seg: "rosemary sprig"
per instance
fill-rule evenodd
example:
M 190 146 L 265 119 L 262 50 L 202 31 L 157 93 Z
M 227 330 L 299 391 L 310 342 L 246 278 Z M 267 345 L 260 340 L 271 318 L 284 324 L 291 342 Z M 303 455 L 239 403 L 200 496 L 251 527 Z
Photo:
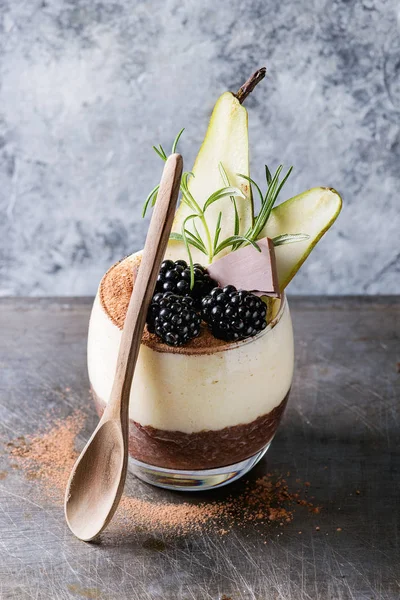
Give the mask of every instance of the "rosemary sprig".
M 146 214 L 149 205 L 154 206 L 157 196 L 160 185 L 159 187 L 159 183 L 158 185 L 154 187 L 152 191 L 150 192 L 145 201 L 142 211 L 142 218 L 144 218 Z
M 206 255 L 209 263 L 211 263 L 216 254 L 221 251 L 221 244 L 219 240 L 221 229 L 222 212 L 219 216 L 215 233 L 212 237 L 206 218 L 206 212 L 211 205 L 228 196 L 232 199 L 235 213 L 235 226 L 234 233 L 236 237 L 229 238 L 229 244 L 225 239 L 222 243 L 226 247 L 235 243 L 239 240 L 237 236 L 239 229 L 239 220 L 235 197 L 245 198 L 244 194 L 238 188 L 228 184 L 224 187 L 211 194 L 202 207 L 196 201 L 189 189 L 189 178 L 195 174 L 186 171 L 182 176 L 180 187 L 182 196 L 180 201 L 185 203 L 191 212 L 184 220 L 180 233 L 175 232 L 171 233 L 170 238 L 184 243 L 188 255 L 191 273 L 191 288 L 194 283 L 194 272 L 192 255 L 190 246 L 194 247 Z M 143 207 L 142 216 L 145 216 L 149 206 L 155 204 L 160 185 L 156 185 L 147 197 Z M 161 145 L 152 147 L 163 162 L 168 159 L 166 153 Z M 176 152 L 177 146 L 184 129 L 182 129 L 178 134 L 173 142 L 171 152 Z M 204 241 L 196 225 L 201 222 L 204 238 Z M 192 220 L 192 230 L 187 229 L 186 224 Z M 226 173 L 221 165 L 224 175 L 223 180 L 225 184 L 227 180 Z
M 230 196 L 234 209 L 235 220 L 234 223 L 234 235 L 238 235 L 239 233 L 240 224 L 238 211 L 235 196 Z M 222 163 L 220 161 L 219 165 L 219 169 L 222 179 L 224 182 L 225 186 L 230 186 L 230 183 L 226 172 L 224 167 Z
M 171 151 L 171 154 L 173 154 L 176 152 L 178 141 L 179 143 L 180 138 L 183 133 L 185 128 L 182 128 L 178 134 L 177 135 L 173 143 Z
M 188 235 L 189 232 L 186 229 L 186 223 L 190 220 L 197 218 L 196 213 L 185 218 L 183 222 L 181 232 L 183 240 L 188 256 L 189 260 L 190 272 L 190 289 L 193 289 L 194 283 L 194 266 L 192 254 L 190 249 L 190 245 Z
M 245 242 L 252 245 L 257 251 L 261 252 L 261 250 L 257 243 L 253 240 L 246 236 L 234 235 L 229 237 L 220 244 L 216 249 L 216 255 L 224 249 L 228 247 L 233 246 L 238 242 Z
M 170 239 L 182 242 L 185 246 L 188 257 L 191 274 L 190 287 L 194 286 L 194 266 L 191 246 L 206 255 L 209 264 L 222 251 L 230 247 L 235 250 L 244 245 L 251 244 L 256 250 L 261 251 L 257 241 L 267 222 L 281 190 L 292 170 L 291 166 L 281 180 L 280 178 L 284 166 L 279 166 L 273 176 L 267 164 L 265 167 L 265 172 L 267 188 L 264 194 L 258 184 L 249 176 L 242 174 L 237 175 L 248 181 L 257 192 L 260 199 L 260 211 L 244 235 L 240 235 L 240 227 L 239 212 L 237 207 L 236 198 L 246 198 L 239 188 L 230 185 L 230 181 L 222 163 L 219 163 L 219 169 L 222 180 L 225 186 L 211 194 L 202 207 L 196 201 L 189 189 L 188 180 L 195 175 L 190 172 L 184 172 L 181 181 L 181 202 L 185 203 L 191 212 L 183 221 L 180 233 L 174 231 L 170 235 Z M 210 206 L 227 196 L 231 199 L 234 212 L 234 230 L 232 235 L 220 241 L 222 212 L 219 212 L 213 237 L 206 219 L 206 212 Z M 275 246 L 303 241 L 310 237 L 305 234 L 284 234 L 277 236 L 272 240 Z M 156 185 L 146 198 L 143 208 L 142 216 L 144 217 L 149 206 L 154 206 L 160 186 Z M 163 161 L 167 161 L 167 154 L 161 145 L 152 147 Z M 175 153 L 184 129 L 181 129 L 173 142 L 171 152 Z M 197 225 L 201 224 L 205 238 L 203 239 Z M 192 221 L 192 229 L 188 229 L 187 224 Z
M 193 227 L 198 244 L 202 244 L 206 250 L 205 254 L 207 255 L 210 264 L 216 254 L 216 250 L 212 240 L 210 231 L 205 214 L 209 207 L 216 202 L 227 196 L 238 196 L 245 198 L 243 194 L 238 188 L 230 186 L 225 188 L 222 188 L 213 193 L 205 202 L 203 208 L 201 208 L 194 198 L 189 189 L 188 184 L 188 177 L 185 172 L 181 182 L 182 200 L 186 203 L 193 212 L 190 216 L 194 219 L 197 217 L 203 228 L 206 237 L 206 241 L 203 241 L 196 225 L 196 223 L 193 219 Z M 193 240 L 193 231 L 191 236 L 187 239 L 189 244 Z
M 222 212 L 220 211 L 218 216 L 214 237 L 213 249 L 214 255 L 216 254 L 216 250 L 218 246 L 219 237 L 221 232 L 221 226 Z
M 254 241 L 258 239 L 268 220 L 282 188 L 289 176 L 293 167 L 290 167 L 280 182 L 280 176 L 284 165 L 280 165 L 273 176 L 268 166 L 265 164 L 265 171 L 267 183 L 267 189 L 264 195 L 261 189 L 255 181 L 249 176 L 242 174 L 238 174 L 238 176 L 247 180 L 257 191 L 260 201 L 260 209 L 259 214 L 255 217 L 251 229 L 250 227 L 244 236 Z M 307 239 L 306 234 L 298 234 L 292 235 L 286 234 L 279 237 L 279 242 L 275 245 L 281 245 L 285 243 L 292 243 L 300 240 L 299 235 L 303 239 Z M 239 242 L 234 249 L 236 249 L 243 245 L 243 242 Z
M 206 255 L 207 251 L 202 241 L 199 240 L 193 233 L 188 230 L 186 230 L 186 235 L 189 237 L 188 242 L 195 247 L 200 251 Z M 177 241 L 184 242 L 182 234 L 175 232 L 171 232 L 170 237 L 170 239 Z
M 310 236 L 307 234 L 282 234 L 271 239 L 274 245 L 274 246 L 278 246 L 290 243 L 294 243 L 307 240 Z
M 158 148 L 155 146 L 153 146 L 154 151 L 159 155 L 161 159 L 165 161 L 167 160 L 167 156 L 163 148 L 160 143 L 159 148 Z

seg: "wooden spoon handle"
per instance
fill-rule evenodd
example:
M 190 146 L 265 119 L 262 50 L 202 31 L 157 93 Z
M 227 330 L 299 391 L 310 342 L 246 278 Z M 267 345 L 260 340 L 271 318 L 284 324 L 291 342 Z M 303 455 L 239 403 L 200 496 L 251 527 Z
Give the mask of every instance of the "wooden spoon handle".
M 167 159 L 162 176 L 155 206 L 152 216 L 144 248 L 140 265 L 126 315 L 119 351 L 115 377 L 110 399 L 106 411 L 108 418 L 121 418 L 121 421 L 127 422 L 130 393 L 133 376 L 149 305 L 153 295 L 158 274 L 167 246 L 174 216 L 178 196 L 183 165 L 182 157 L 178 154 L 173 154 Z

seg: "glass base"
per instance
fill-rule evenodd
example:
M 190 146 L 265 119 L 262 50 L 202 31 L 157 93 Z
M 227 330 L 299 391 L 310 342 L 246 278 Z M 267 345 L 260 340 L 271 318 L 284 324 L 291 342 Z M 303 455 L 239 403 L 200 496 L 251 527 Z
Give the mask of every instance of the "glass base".
M 247 473 L 258 463 L 268 450 L 272 439 L 261 451 L 247 459 L 232 465 L 213 469 L 201 470 L 177 470 L 164 468 L 150 465 L 129 457 L 129 470 L 142 481 L 161 488 L 180 491 L 204 491 L 224 486 L 238 479 Z

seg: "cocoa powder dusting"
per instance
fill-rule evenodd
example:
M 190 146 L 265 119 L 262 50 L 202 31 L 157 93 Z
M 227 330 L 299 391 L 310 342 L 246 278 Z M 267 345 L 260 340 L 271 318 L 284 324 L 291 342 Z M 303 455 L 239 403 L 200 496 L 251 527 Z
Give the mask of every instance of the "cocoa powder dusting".
M 112 321 L 116 325 L 122 330 L 132 291 L 134 282 L 140 263 L 140 257 L 131 256 L 124 259 L 110 268 L 104 275 L 100 284 L 99 293 L 101 305 Z
M 10 456 L 18 467 L 24 471 L 26 478 L 30 480 L 39 479 L 43 490 L 48 498 L 62 502 L 66 484 L 68 480 L 70 472 L 77 457 L 77 453 L 75 449 L 75 440 L 84 423 L 84 416 L 80 411 L 76 411 L 70 416 L 64 419 L 56 420 L 52 427 L 40 434 L 17 439 L 7 445 Z
M 235 527 L 257 526 L 264 527 L 275 523 L 278 527 L 293 521 L 296 506 L 303 506 L 311 512 L 318 514 L 321 508 L 303 498 L 309 486 L 308 482 L 295 492 L 291 491 L 284 477 L 270 473 L 252 482 L 247 482 L 239 493 L 230 495 L 221 500 L 213 501 L 187 502 L 153 501 L 127 496 L 123 497 L 112 525 L 113 529 L 122 535 L 128 532 L 143 530 L 154 533 L 159 532 L 178 535 L 193 532 L 212 531 L 222 536 L 227 534 Z M 23 438 L 18 438 L 7 444 L 7 451 L 14 464 L 23 471 L 28 479 L 37 481 L 46 497 L 56 504 L 62 504 L 69 475 L 78 454 L 75 448 L 75 440 L 84 425 L 84 416 L 79 410 L 65 419 L 56 420 L 52 427 L 39 434 Z

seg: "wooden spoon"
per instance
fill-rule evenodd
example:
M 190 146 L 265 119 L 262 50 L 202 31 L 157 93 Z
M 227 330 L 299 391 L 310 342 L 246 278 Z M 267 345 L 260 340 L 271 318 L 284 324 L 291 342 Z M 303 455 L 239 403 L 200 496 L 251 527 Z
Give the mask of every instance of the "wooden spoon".
M 168 159 L 164 169 L 156 202 L 149 228 L 138 274 L 131 297 L 122 334 L 117 363 L 115 378 L 110 398 L 99 424 L 90 438 L 73 468 L 67 486 L 65 500 L 65 516 L 70 529 L 80 540 L 89 541 L 96 537 L 109 523 L 119 503 L 125 483 L 128 459 L 129 402 L 132 381 L 147 313 L 172 226 L 182 173 L 182 157 L 178 154 L 173 154 Z

